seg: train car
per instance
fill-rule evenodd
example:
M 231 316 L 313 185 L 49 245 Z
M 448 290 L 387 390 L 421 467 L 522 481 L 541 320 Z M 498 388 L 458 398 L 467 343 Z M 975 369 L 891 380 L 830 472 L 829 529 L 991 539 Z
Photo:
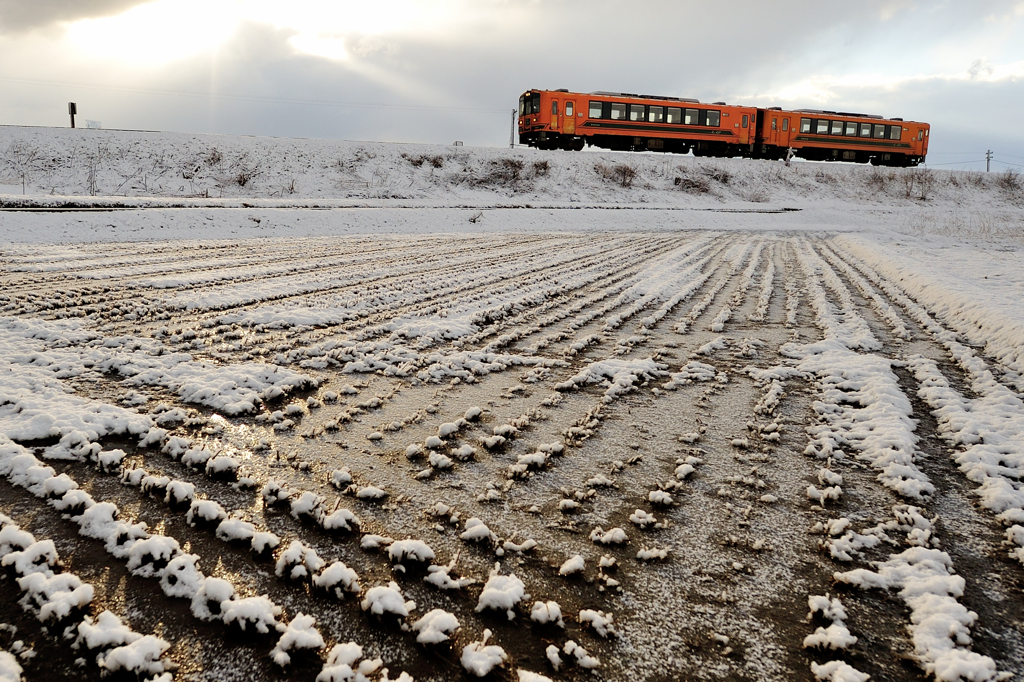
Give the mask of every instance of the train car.
M 792 149 L 794 155 L 811 160 L 856 162 L 890 166 L 916 166 L 924 160 L 927 153 L 930 130 L 929 124 L 895 118 L 887 119 L 876 115 L 804 109 L 789 111 L 776 108 L 758 110 L 757 133 L 753 156 L 765 158 L 782 158 Z
M 696 155 L 715 156 L 735 156 L 751 149 L 756 137 L 756 107 L 728 106 L 721 102 L 706 104 L 695 100 L 621 93 L 573 93 L 566 90 L 531 90 L 520 97 L 519 116 L 519 143 L 544 149 L 581 150 L 585 145 L 624 151 L 648 151 L 686 153 L 692 150 Z
M 894 166 L 916 166 L 926 158 L 930 128 L 929 124 L 864 114 L 810 110 L 788 110 L 729 105 L 722 102 L 702 103 L 697 100 L 610 92 L 576 93 L 565 90 L 531 90 L 519 97 L 519 143 L 543 149 L 579 150 L 591 146 L 623 151 L 650 151 L 711 156 L 779 159 L 792 155 L 812 160 L 858 162 Z

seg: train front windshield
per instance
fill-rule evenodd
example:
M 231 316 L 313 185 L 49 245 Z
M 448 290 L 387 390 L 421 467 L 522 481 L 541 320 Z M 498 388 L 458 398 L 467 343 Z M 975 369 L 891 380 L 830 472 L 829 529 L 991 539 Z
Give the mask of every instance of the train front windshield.
M 539 113 L 540 109 L 540 93 L 527 93 L 520 97 L 519 104 L 519 115 L 521 116 Z

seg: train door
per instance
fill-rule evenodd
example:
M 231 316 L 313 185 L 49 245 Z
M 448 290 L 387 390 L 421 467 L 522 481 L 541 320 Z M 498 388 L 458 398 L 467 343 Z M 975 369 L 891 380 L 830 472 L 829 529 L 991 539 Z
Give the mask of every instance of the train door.
M 780 129 L 780 123 L 778 114 L 772 112 L 770 119 L 769 139 L 768 143 L 772 145 L 779 145 Z
M 568 135 L 575 135 L 575 119 L 576 115 L 575 106 L 575 102 L 571 100 L 566 100 L 564 103 L 564 118 L 562 128 L 563 132 Z
M 777 130 L 772 131 L 775 135 L 776 144 L 781 147 L 789 147 L 790 145 L 792 130 L 792 122 L 789 116 L 779 116 L 778 121 Z
M 560 130 L 562 122 L 561 119 L 561 112 L 559 100 L 555 99 L 552 99 L 551 104 L 551 119 L 550 128 L 553 130 Z

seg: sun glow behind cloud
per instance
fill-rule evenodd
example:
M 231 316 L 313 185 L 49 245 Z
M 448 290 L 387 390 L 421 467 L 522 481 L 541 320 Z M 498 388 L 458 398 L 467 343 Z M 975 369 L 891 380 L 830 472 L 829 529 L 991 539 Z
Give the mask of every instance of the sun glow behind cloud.
M 288 42 L 297 52 L 343 61 L 351 56 L 345 37 L 414 33 L 440 35 L 457 24 L 478 19 L 488 3 L 471 3 L 466 0 L 391 0 L 387 2 L 368 3 L 362 0 L 294 0 L 288 3 L 269 0 L 156 0 L 112 17 L 82 20 L 67 25 L 67 42 L 80 56 L 145 67 L 168 63 L 217 48 L 230 38 L 243 22 L 259 23 L 294 33 Z

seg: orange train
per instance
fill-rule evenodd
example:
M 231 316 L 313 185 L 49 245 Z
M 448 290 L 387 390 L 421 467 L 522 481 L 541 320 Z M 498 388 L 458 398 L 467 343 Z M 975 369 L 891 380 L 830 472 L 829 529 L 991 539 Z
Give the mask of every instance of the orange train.
M 778 159 L 793 155 L 811 160 L 855 162 L 889 166 L 916 166 L 926 158 L 930 128 L 929 124 L 865 114 L 802 109 L 796 110 L 729 105 L 723 102 L 702 103 L 697 100 L 610 92 L 574 93 L 564 90 L 531 90 L 519 97 L 519 143 L 543 149 L 581 150 L 585 145 L 623 151 L 650 151 L 704 156 Z

